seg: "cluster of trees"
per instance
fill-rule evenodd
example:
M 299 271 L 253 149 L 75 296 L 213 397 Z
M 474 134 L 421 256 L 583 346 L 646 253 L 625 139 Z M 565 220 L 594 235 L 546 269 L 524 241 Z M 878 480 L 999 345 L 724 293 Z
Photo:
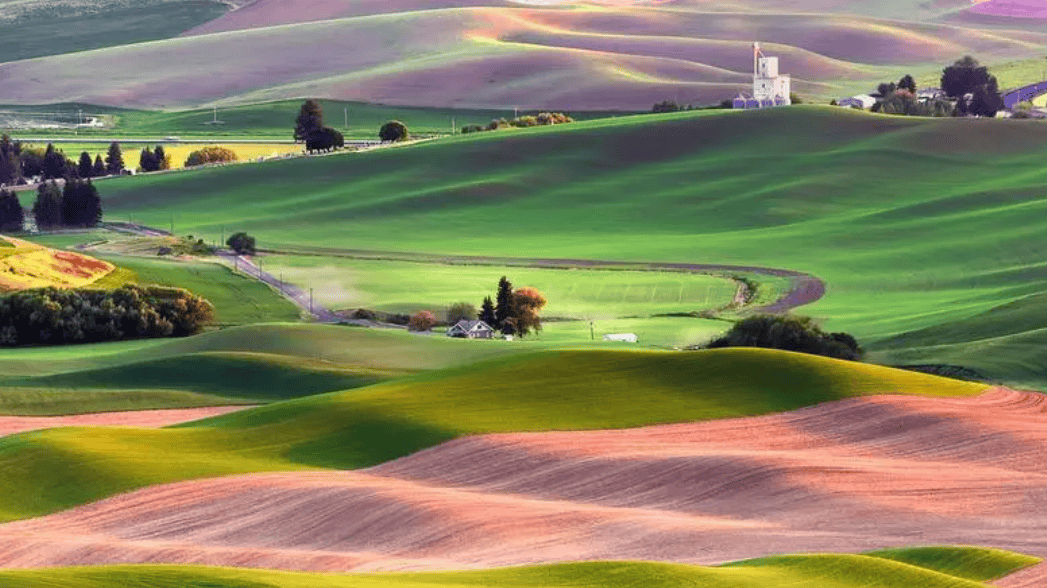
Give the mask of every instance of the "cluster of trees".
M 673 100 L 664 100 L 653 105 L 651 113 L 662 113 L 694 110 L 717 109 L 729 109 L 733 108 L 733 101 L 729 99 L 724 99 L 719 104 L 712 106 L 708 106 L 702 107 L 691 104 L 680 104 Z
M 190 153 L 184 163 L 184 167 L 192 167 L 210 163 L 230 162 L 237 161 L 238 157 L 235 152 L 228 148 L 216 146 L 208 146 Z
M 307 151 L 328 151 L 344 147 L 344 137 L 339 131 L 323 125 L 323 117 L 322 108 L 317 100 L 308 100 L 303 103 L 296 119 L 293 137 L 296 142 L 305 142 Z
M 915 81 L 911 75 L 905 75 L 898 82 L 881 83 L 876 90 L 880 97 L 870 110 L 874 112 L 914 116 L 975 116 L 994 117 L 1004 106 L 997 79 L 989 73 L 987 67 L 980 65 L 973 57 L 965 56 L 944 69 L 940 81 L 941 90 L 947 99 L 940 98 L 921 102 L 916 96 L 917 89 Z
M 508 335 L 513 334 L 523 337 L 533 330 L 537 331 L 541 330 L 541 323 L 539 313 L 548 301 L 537 289 L 530 287 L 525 287 L 514 289 L 507 277 L 503 276 L 499 281 L 496 296 L 494 301 L 489 297 L 484 298 L 478 318 L 502 333 Z
M 165 153 L 162 145 L 158 145 L 152 151 L 147 148 L 143 148 L 140 154 L 139 166 L 143 172 L 150 172 L 171 169 L 171 156 Z
M 526 115 L 520 116 L 510 119 L 501 118 L 497 119 L 492 119 L 486 126 L 476 125 L 467 125 L 462 127 L 461 132 L 466 133 L 495 130 L 513 127 L 521 128 L 559 124 L 574 122 L 574 119 L 565 113 L 561 112 L 542 112 L 536 115 Z
M 755 315 L 738 321 L 726 334 L 700 347 L 709 349 L 731 347 L 756 347 L 786 350 L 850 360 L 859 360 L 864 352 L 854 337 L 845 332 L 826 333 L 808 316 Z
M 37 227 L 41 229 L 49 229 L 59 227 L 94 227 L 102 220 L 101 202 L 97 189 L 89 180 L 67 179 L 61 189 L 54 180 L 42 183 L 38 186 L 36 200 L 33 207 L 33 211 Z M 14 225 L 14 218 L 9 221 Z
M 30 178 L 39 176 L 44 179 L 73 178 L 85 179 L 123 173 L 124 165 L 119 144 L 115 142 L 110 145 L 105 160 L 99 155 L 92 160 L 90 154 L 85 151 L 81 153 L 77 162 L 68 159 L 61 150 L 49 143 L 44 149 L 34 148 L 12 140 L 5 134 L 0 137 L 0 185 L 11 185 L 24 183 Z
M 52 288 L 27 290 L 0 297 L 0 346 L 81 343 L 147 337 L 185 336 L 199 332 L 204 325 L 213 321 L 213 307 L 210 302 L 183 289 L 154 286 L 126 285 L 111 291 L 83 289 L 75 290 Z

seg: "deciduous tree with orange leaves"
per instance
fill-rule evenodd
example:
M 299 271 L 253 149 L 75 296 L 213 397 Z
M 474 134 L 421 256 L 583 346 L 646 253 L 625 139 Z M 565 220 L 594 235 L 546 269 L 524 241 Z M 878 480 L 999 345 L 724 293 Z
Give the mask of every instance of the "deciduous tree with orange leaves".
M 506 320 L 512 327 L 513 332 L 523 338 L 532 331 L 541 331 L 539 312 L 547 304 L 547 300 L 541 292 L 532 287 L 522 287 L 515 290 L 512 297 L 512 315 Z

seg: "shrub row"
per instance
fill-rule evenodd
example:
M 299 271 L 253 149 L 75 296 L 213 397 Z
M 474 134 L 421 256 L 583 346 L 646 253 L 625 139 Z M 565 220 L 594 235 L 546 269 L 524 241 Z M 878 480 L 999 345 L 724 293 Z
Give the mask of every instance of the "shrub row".
M 215 146 L 208 146 L 196 151 L 191 152 L 184 163 L 184 167 L 191 167 L 209 163 L 228 162 L 238 161 L 238 158 L 235 152 L 227 148 Z
M 125 285 L 113 291 L 87 289 L 73 290 L 50 288 L 26 290 L 0 297 L 0 346 L 82 343 L 148 337 L 184 336 L 196 333 L 206 324 L 213 321 L 213 307 L 210 302 L 183 289 L 154 286 Z
M 494 130 L 511 127 L 516 127 L 521 128 L 548 125 L 569 123 L 574 121 L 571 117 L 561 112 L 553 113 L 547 112 L 543 112 L 536 115 L 526 115 L 507 120 L 506 118 L 494 119 L 487 126 L 473 125 L 467 125 L 462 127 L 461 132 L 466 133 L 478 132 L 486 130 Z

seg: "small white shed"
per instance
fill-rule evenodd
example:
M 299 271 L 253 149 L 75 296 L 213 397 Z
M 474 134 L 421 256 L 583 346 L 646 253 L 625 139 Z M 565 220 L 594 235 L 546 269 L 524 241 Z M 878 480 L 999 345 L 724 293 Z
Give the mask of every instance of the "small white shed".
M 632 333 L 620 333 L 618 334 L 606 334 L 602 337 L 604 341 L 613 341 L 637 343 L 637 335 Z

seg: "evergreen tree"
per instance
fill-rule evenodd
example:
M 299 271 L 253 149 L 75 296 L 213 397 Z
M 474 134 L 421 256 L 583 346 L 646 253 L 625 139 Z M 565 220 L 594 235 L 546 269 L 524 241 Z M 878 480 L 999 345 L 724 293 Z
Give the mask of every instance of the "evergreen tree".
M 120 175 L 124 168 L 124 161 L 122 157 L 121 149 L 118 142 L 113 142 L 109 147 L 105 161 L 107 174 L 114 175 Z
M 43 175 L 45 179 L 52 179 L 65 176 L 67 171 L 66 160 L 63 153 L 55 149 L 53 144 L 49 143 L 45 151 L 43 161 Z
M 484 298 L 478 318 L 490 326 L 496 325 L 496 320 L 494 304 L 490 296 Z
M 162 145 L 156 145 L 154 152 L 154 157 L 157 163 L 157 170 L 165 170 L 170 169 L 170 163 L 164 150 Z
M 61 211 L 62 226 L 91 227 L 96 225 L 101 219 L 101 204 L 96 188 L 90 181 L 76 180 L 67 181 L 62 192 Z
M 156 171 L 159 167 L 153 152 L 144 146 L 140 154 L 139 166 L 143 172 L 149 172 Z
M 502 328 L 507 326 L 507 321 L 513 317 L 513 295 L 512 284 L 504 275 L 499 282 L 496 298 L 495 315 L 495 322 L 492 326 L 496 328 Z
M 92 177 L 93 173 L 92 161 L 89 154 L 85 150 L 80 156 L 78 166 L 78 175 L 82 178 L 88 178 Z
M 303 103 L 296 121 L 293 137 L 295 141 L 304 141 L 313 133 L 320 130 L 323 126 L 322 117 L 322 109 L 318 101 L 310 99 Z
M 97 155 L 94 162 L 92 170 L 91 177 L 100 177 L 106 175 L 106 168 L 101 156 L 102 155 Z
M 62 191 L 53 180 L 49 182 L 42 182 L 38 187 L 36 200 L 33 207 L 33 211 L 36 222 L 38 228 L 45 229 L 60 226 L 61 222 L 62 204 Z
M 18 159 L 13 152 L 6 152 L 0 150 L 0 184 L 7 185 L 13 185 L 20 178 Z
M 7 232 L 18 232 L 23 230 L 24 213 L 17 197 L 14 192 L 10 192 L 0 189 L 0 231 Z

